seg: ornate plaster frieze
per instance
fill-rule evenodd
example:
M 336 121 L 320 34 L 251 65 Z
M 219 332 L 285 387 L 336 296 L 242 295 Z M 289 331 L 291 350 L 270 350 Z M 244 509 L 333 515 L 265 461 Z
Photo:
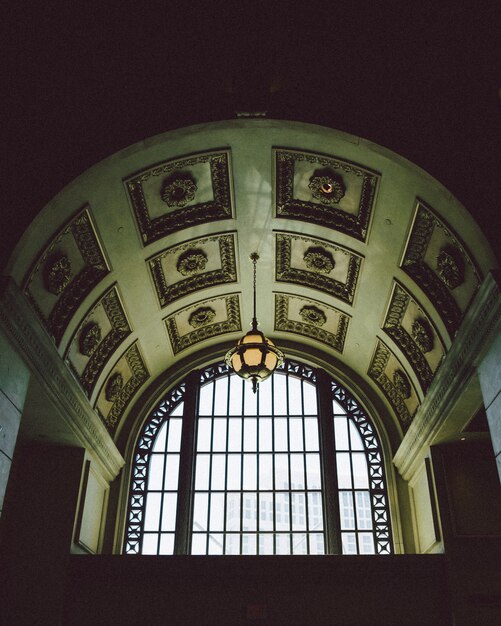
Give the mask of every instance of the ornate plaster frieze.
M 98 416 L 89 403 L 87 398 L 61 358 L 56 348 L 44 331 L 32 308 L 14 282 L 9 279 L 0 291 L 0 325 L 31 371 L 50 399 L 59 418 L 67 426 L 84 448 L 92 451 L 99 463 L 107 480 L 113 480 L 124 464 L 124 460 Z
M 429 316 L 413 296 L 399 283 L 395 281 L 393 287 L 389 305 L 382 328 L 395 343 L 406 357 L 416 376 L 424 393 L 427 391 L 440 364 L 445 354 L 445 348 L 438 333 Z
M 408 480 L 413 474 L 454 409 L 483 357 L 491 347 L 492 338 L 501 330 L 501 289 L 491 272 L 486 277 L 466 314 L 460 329 L 452 345 L 434 379 L 419 409 L 394 458 L 394 463 L 404 479 Z
M 95 407 L 109 432 L 113 434 L 124 415 L 132 399 L 150 376 L 142 357 L 138 342 L 136 342 L 123 354 L 109 373 L 98 395 Z
M 280 218 L 301 220 L 332 228 L 362 241 L 366 241 L 380 175 L 363 166 L 332 156 L 277 147 L 274 151 L 275 167 L 275 201 L 276 216 Z
M 143 244 L 147 245 L 170 234 L 189 227 L 218 220 L 231 218 L 233 214 L 230 168 L 230 150 L 216 150 L 180 157 L 159 163 L 128 176 L 124 182 L 139 229 Z
M 108 273 L 110 269 L 102 250 L 91 216 L 89 207 L 85 207 L 51 239 L 36 261 L 25 279 L 23 289 L 38 316 L 58 346 L 72 317 L 85 298 Z
M 339 310 L 316 301 L 284 293 L 275 293 L 275 331 L 290 332 L 315 339 L 342 353 L 349 324 L 350 317 Z
M 178 299 L 196 291 L 217 285 L 237 282 L 235 233 L 227 233 L 191 240 L 179 245 L 166 249 L 148 260 L 148 265 L 152 276 L 160 306 L 164 307 Z
M 419 405 L 419 398 L 407 372 L 395 355 L 381 340 L 377 339 L 375 350 L 368 370 L 368 374 L 381 390 L 392 407 L 404 432 L 408 429 Z
M 464 315 L 482 280 L 482 276 L 473 256 L 449 224 L 418 198 L 416 209 L 407 244 L 401 263 L 402 268 L 419 286 L 426 294 L 437 310 L 452 338 L 458 330 Z
M 96 302 L 77 328 L 66 353 L 65 360 L 81 384 L 89 398 L 92 394 L 98 378 L 109 360 L 122 343 L 132 333 L 117 287 L 113 286 Z
M 207 300 L 185 308 L 167 317 L 165 323 L 174 354 L 179 352 L 195 344 L 210 338 L 230 333 L 241 331 L 240 305 L 238 293 Z
M 361 269 L 362 257 L 347 249 L 330 243 L 324 240 L 286 233 L 276 231 L 276 281 L 281 282 L 287 282 L 319 290 L 337 298 L 349 304 L 353 304 L 357 283 Z

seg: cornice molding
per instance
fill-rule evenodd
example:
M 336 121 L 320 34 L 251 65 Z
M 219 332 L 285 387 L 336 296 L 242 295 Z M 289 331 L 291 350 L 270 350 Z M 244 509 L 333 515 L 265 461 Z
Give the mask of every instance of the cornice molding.
M 394 463 L 403 478 L 407 480 L 411 477 L 440 430 L 490 346 L 492 337 L 501 329 L 501 291 L 499 283 L 491 271 L 484 280 L 456 336 L 449 352 L 445 358 L 428 392 L 416 414 L 401 444 L 394 457 Z
M 61 358 L 56 348 L 36 317 L 22 293 L 13 280 L 4 278 L 0 287 L 0 325 L 10 340 L 50 398 L 58 411 L 60 417 L 69 427 L 83 447 L 92 452 L 100 462 L 105 472 L 106 478 L 111 481 L 116 477 L 124 464 L 124 460 L 98 416 L 91 407 L 84 393 Z

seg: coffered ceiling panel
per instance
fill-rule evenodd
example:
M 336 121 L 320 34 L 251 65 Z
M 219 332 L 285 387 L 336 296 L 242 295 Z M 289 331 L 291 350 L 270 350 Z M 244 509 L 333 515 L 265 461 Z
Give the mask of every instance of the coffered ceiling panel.
M 92 308 L 79 325 L 70 344 L 66 356 L 67 362 L 89 397 L 92 393 L 97 380 L 109 359 L 122 343 L 132 332 L 124 310 L 123 305 L 116 286 L 112 286 L 98 301 Z
M 383 328 L 398 346 L 412 367 L 423 391 L 427 391 L 440 364 L 445 354 L 445 349 L 441 339 L 430 317 L 406 289 L 395 281 L 386 317 L 384 321 Z
M 358 278 L 361 266 L 362 257 L 347 249 L 330 243 L 325 240 L 285 233 L 276 233 L 276 281 L 281 282 L 288 282 L 322 291 L 349 304 L 353 303 Z
M 347 234 L 363 241 L 367 239 L 369 224 L 375 199 L 379 175 L 360 165 L 336 157 L 282 148 L 276 148 L 275 153 L 276 215 L 281 218 L 298 219 L 325 226 Z
M 156 255 L 148 261 L 160 305 L 164 307 L 178 299 L 191 293 L 208 287 L 237 282 L 235 243 L 235 233 L 216 235 L 209 237 L 195 239 L 170 248 Z
M 454 336 L 458 329 L 464 313 L 481 282 L 481 276 L 475 261 L 463 242 L 446 221 L 438 217 L 436 213 L 422 201 L 418 199 L 415 215 L 407 245 L 401 265 L 404 270 L 423 290 L 437 309 L 450 335 Z
M 149 244 L 169 234 L 197 224 L 231 218 L 233 213 L 230 170 L 230 151 L 220 150 L 186 156 L 159 163 L 133 174 L 125 180 L 126 187 L 144 245 Z
M 138 341 L 131 346 L 127 350 L 116 363 L 108 375 L 98 395 L 95 407 L 108 430 L 113 434 L 116 429 L 128 406 L 138 391 L 150 376 L 143 359 Z
M 374 380 L 392 406 L 400 422 L 400 424 L 404 432 L 407 430 L 414 415 L 420 403 L 416 390 L 405 368 L 388 346 L 378 339 L 376 343 L 376 347 L 368 371 L 369 376 Z
M 275 298 L 275 330 L 289 332 L 317 340 L 342 353 L 350 319 L 348 315 L 324 303 L 283 293 L 276 293 Z
M 109 272 L 109 266 L 103 254 L 91 216 L 89 208 L 85 206 L 70 222 L 51 238 L 46 248 L 37 259 L 25 281 L 24 291 L 44 325 L 58 345 L 69 322 L 85 298 L 92 290 Z
M 223 297 L 212 298 L 183 309 L 167 317 L 165 322 L 174 354 L 206 339 L 235 332 L 241 331 L 240 303 L 238 294 L 231 294 Z

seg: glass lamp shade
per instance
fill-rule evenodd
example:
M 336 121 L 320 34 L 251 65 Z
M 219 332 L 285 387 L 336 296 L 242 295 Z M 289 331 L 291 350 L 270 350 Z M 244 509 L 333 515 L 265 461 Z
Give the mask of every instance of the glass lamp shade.
M 273 342 L 265 337 L 263 333 L 253 328 L 239 341 L 235 347 L 228 351 L 225 358 L 226 364 L 234 370 L 236 374 L 245 379 L 251 379 L 254 393 L 256 392 L 258 383 L 268 378 L 279 365 L 283 362 L 284 356 L 282 352 L 274 346 Z

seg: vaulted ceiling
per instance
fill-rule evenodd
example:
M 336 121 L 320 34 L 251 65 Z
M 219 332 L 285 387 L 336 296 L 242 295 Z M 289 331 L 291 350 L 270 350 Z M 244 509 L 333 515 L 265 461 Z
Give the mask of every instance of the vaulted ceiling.
M 289 355 L 323 364 L 346 379 L 355 379 L 386 407 L 389 427 L 399 438 L 405 432 L 432 382 L 485 275 L 497 263 L 483 234 L 462 205 L 436 180 L 401 157 L 367 140 L 319 126 L 266 119 L 238 119 L 184 128 L 153 137 L 117 153 L 87 171 L 56 196 L 37 216 L 13 252 L 7 271 L 19 285 L 55 346 L 113 437 L 128 430 L 127 418 L 138 399 L 149 398 L 166 380 L 182 376 L 193 365 L 221 356 L 248 329 L 252 314 L 252 252 L 257 251 L 257 312 L 261 330 Z

